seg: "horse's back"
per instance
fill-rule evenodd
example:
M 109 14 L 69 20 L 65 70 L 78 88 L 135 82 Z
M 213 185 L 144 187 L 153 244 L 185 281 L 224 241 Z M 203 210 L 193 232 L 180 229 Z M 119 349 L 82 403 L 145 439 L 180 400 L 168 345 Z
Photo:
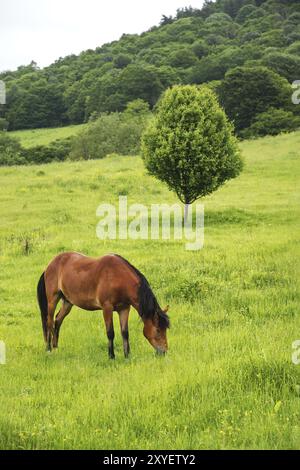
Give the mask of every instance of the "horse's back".
M 86 309 L 95 309 L 100 308 L 106 302 L 110 302 L 113 304 L 119 304 L 126 303 L 127 299 L 135 294 L 139 281 L 138 277 L 129 265 L 119 256 L 112 254 L 105 255 L 99 258 L 92 258 L 77 252 L 66 252 L 58 255 L 51 261 L 46 270 L 45 274 L 50 289 L 59 291 L 72 303 Z

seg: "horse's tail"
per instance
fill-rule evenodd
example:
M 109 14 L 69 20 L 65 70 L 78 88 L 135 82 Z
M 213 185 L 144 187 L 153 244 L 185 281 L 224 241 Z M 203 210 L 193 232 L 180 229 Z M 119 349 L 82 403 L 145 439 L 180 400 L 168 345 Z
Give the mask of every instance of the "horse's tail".
M 45 281 L 44 273 L 42 273 L 37 286 L 37 297 L 40 309 L 41 315 L 43 332 L 45 340 L 46 340 L 47 332 L 47 322 L 48 308 L 48 304 L 46 292 Z

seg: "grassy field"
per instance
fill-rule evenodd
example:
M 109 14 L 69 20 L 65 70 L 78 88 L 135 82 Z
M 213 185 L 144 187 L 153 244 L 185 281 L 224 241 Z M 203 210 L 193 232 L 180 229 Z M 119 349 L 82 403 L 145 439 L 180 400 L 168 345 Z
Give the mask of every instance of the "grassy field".
M 85 124 L 81 124 L 77 125 L 73 125 L 65 127 L 55 128 L 32 129 L 26 130 L 15 131 L 9 132 L 10 136 L 19 138 L 23 146 L 26 148 L 39 145 L 47 145 L 53 141 L 60 139 L 64 139 L 77 134 L 87 125 Z
M 176 197 L 146 173 L 139 157 L 112 157 L 99 161 L 57 163 L 48 165 L 0 169 L 0 299 L 0 339 L 6 342 L 8 364 L 0 366 L 0 449 L 119 449 L 221 449 L 238 448 L 295 449 L 300 447 L 300 366 L 292 364 L 292 342 L 300 337 L 299 304 L 299 182 L 300 132 L 293 134 L 241 143 L 246 165 L 243 174 L 203 201 L 205 205 L 205 247 L 197 252 L 186 252 L 183 241 L 102 241 L 96 238 L 96 207 L 103 202 L 117 203 L 119 194 L 127 194 L 129 203 L 176 202 Z M 36 295 L 37 280 L 51 258 L 59 252 L 74 249 L 96 257 L 108 252 L 119 252 L 138 267 L 149 280 L 162 305 L 169 303 L 172 327 L 169 333 L 169 354 L 164 358 L 157 358 L 142 334 L 142 325 L 135 310 L 131 312 L 130 329 L 132 354 L 130 360 L 123 359 L 121 339 L 115 317 L 116 341 L 116 361 L 108 361 L 107 344 L 101 312 L 87 312 L 74 308 L 62 327 L 59 350 L 51 354 L 45 354 Z

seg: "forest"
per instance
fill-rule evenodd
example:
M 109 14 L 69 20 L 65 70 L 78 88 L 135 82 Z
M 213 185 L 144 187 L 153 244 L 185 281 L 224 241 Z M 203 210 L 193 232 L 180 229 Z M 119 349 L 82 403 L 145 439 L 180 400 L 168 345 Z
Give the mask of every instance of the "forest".
M 118 40 L 75 55 L 60 58 L 54 63 L 42 69 L 33 61 L 28 65 L 22 65 L 15 71 L 3 71 L 0 75 L 0 80 L 4 81 L 7 91 L 7 103 L 0 106 L 0 130 L 11 130 L 66 126 L 94 120 L 105 113 L 123 112 L 131 101 L 142 100 L 153 110 L 163 91 L 174 84 L 207 84 L 214 89 L 230 119 L 234 121 L 237 133 L 242 136 L 273 134 L 298 128 L 300 116 L 299 106 L 293 106 L 291 84 L 300 77 L 300 2 L 293 0 L 218 0 L 205 2 L 201 9 L 187 8 L 178 10 L 175 17 L 162 16 L 160 24 L 139 35 L 125 34 Z

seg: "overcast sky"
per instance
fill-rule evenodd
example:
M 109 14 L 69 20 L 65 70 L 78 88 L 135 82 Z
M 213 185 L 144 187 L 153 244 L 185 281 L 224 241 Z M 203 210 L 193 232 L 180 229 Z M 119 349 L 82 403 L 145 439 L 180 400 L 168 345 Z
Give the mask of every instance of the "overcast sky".
M 0 70 L 16 69 L 20 65 L 28 65 L 33 59 L 41 67 L 48 65 L 60 57 L 74 53 L 76 54 L 88 48 L 94 49 L 106 42 L 118 39 L 124 33 L 140 33 L 159 23 L 162 15 L 174 15 L 177 8 L 188 6 L 199 8 L 204 4 L 202 0 L 47 0 L 0 0 Z

